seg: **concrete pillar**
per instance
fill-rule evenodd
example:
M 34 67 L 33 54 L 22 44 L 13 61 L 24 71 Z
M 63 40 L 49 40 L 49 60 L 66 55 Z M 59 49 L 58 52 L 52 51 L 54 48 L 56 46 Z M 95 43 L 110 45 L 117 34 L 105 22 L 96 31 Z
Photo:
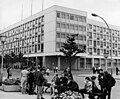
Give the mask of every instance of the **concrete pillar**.
M 45 65 L 45 56 L 43 56 L 43 63 L 42 61 L 44 67 Z
M 84 58 L 84 67 L 86 70 L 86 58 Z
M 101 69 L 101 58 L 99 58 L 100 67 Z
M 61 59 L 60 61 L 60 56 L 58 56 L 58 70 L 62 69 L 60 67 Z
M 92 67 L 94 67 L 94 58 L 92 56 Z
M 38 64 L 38 57 L 36 55 L 36 67 Z

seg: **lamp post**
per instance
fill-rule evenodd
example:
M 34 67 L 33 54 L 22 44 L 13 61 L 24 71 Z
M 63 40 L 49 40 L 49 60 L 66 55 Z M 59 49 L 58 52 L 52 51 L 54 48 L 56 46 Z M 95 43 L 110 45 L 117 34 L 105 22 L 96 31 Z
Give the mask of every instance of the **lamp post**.
M 104 53 L 105 61 L 105 69 L 107 72 L 108 67 L 107 69 L 107 58 L 109 57 L 109 53 Z
M 2 82 L 3 76 L 3 62 L 4 52 L 3 48 L 4 50 L 4 44 L 6 40 L 6 36 L 0 36 L 0 40 L 2 44 L 2 53 L 1 57 L 2 55 L 1 66 L 1 74 L 0 79 L 1 81 L 0 82 Z
M 112 32 L 111 34 L 110 29 L 108 23 L 104 20 L 106 19 L 104 19 L 100 16 L 94 13 L 90 14 L 95 17 L 98 17 L 102 19 L 105 23 L 108 29 L 109 34 L 110 32 L 110 37 L 111 49 L 110 48 L 111 52 L 110 54 L 111 56 L 111 75 L 112 73 L 113 64 L 112 53 Z

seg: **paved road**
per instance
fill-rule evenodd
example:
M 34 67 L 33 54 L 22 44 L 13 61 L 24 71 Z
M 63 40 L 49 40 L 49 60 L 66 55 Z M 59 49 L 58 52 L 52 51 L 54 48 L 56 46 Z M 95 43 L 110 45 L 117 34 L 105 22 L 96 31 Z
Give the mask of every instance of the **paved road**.
M 22 92 L 15 92 L 17 93 L 13 92 L 6 92 L 0 91 L 0 99 L 36 99 L 36 95 L 24 95 L 20 93 Z M 77 74 L 79 73 L 75 74 L 74 72 L 74 78 L 76 82 L 77 80 L 77 84 L 78 83 L 80 88 L 83 88 L 84 84 L 84 78 L 87 76 L 91 76 L 94 74 L 88 74 L 90 75 L 86 74 Z M 120 80 L 118 80 L 116 79 L 117 83 L 116 84 L 113 88 L 112 91 L 112 96 L 111 94 L 112 98 L 110 99 L 120 99 L 120 92 L 119 94 L 120 90 Z M 19 75 L 20 71 L 14 71 L 13 74 L 14 77 L 19 77 Z M 44 94 L 45 99 L 50 99 L 51 95 L 49 93 L 45 93 L 47 94 Z M 53 76 L 53 73 L 51 73 L 51 74 L 48 78 L 47 76 L 48 81 L 52 81 L 51 80 Z M 4 77 L 6 77 L 6 70 L 4 73 Z M 119 79 L 120 77 L 120 75 L 115 78 L 117 78 Z

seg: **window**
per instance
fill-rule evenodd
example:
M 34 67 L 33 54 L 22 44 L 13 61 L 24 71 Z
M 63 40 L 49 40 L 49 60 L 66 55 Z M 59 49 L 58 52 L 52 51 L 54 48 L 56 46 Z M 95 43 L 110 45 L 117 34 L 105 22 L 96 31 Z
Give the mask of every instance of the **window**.
M 93 34 L 94 38 L 96 38 L 96 33 Z
M 78 25 L 76 25 L 75 28 L 75 30 L 78 30 Z
M 75 16 L 75 21 L 78 21 L 79 17 L 78 19 L 78 16 Z
M 60 33 L 57 33 L 57 38 L 60 38 Z
M 61 33 L 61 38 L 65 38 L 65 33 Z
M 61 13 L 61 18 L 65 19 L 65 13 Z
M 69 24 L 66 24 L 66 28 L 69 29 Z
M 69 14 L 67 14 L 66 17 L 66 19 L 69 19 Z
M 61 23 L 61 28 L 65 28 L 65 24 L 63 23 Z
M 57 12 L 57 17 L 60 18 L 60 12 Z
M 58 42 L 57 41 L 56 46 L 57 51 L 59 51 L 60 47 L 60 43 Z
M 70 20 L 74 20 L 74 15 L 70 15 Z
M 40 44 L 38 44 L 38 52 L 40 49 Z
M 92 40 L 88 40 L 88 46 L 92 45 Z
M 60 23 L 57 23 L 57 28 L 60 28 Z
M 74 25 L 72 24 L 70 24 L 70 29 L 74 29 Z
M 44 45 L 42 44 L 41 44 L 41 51 L 42 53 L 44 49 Z

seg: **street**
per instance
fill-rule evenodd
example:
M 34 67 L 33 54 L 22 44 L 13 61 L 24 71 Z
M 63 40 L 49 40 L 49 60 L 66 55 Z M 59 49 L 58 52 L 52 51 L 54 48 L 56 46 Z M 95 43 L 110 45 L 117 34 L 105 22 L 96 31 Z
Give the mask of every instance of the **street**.
M 22 92 L 5 92 L 0 90 L 0 99 L 9 99 L 7 98 L 12 99 L 36 99 L 36 95 L 30 95 L 24 94 L 24 95 L 20 93 Z M 112 98 L 110 99 L 120 99 L 120 93 L 119 95 L 120 89 L 120 80 L 116 80 L 116 85 L 112 88 L 112 92 L 111 96 Z M 80 88 L 83 88 L 84 86 L 84 80 L 85 76 L 87 76 L 86 74 L 75 74 L 74 72 L 73 76 L 74 74 L 74 80 L 78 83 Z M 20 71 L 13 71 L 13 77 L 19 77 L 20 73 Z M 51 95 L 48 93 L 44 93 L 43 95 L 45 98 L 46 99 L 50 99 Z M 53 77 L 53 73 L 51 73 L 51 75 L 47 77 L 48 81 L 52 81 L 51 80 Z M 6 70 L 4 73 L 4 77 L 6 77 Z M 88 76 L 90 76 L 94 75 L 92 74 L 88 74 Z M 119 74 L 118 76 L 120 76 Z

